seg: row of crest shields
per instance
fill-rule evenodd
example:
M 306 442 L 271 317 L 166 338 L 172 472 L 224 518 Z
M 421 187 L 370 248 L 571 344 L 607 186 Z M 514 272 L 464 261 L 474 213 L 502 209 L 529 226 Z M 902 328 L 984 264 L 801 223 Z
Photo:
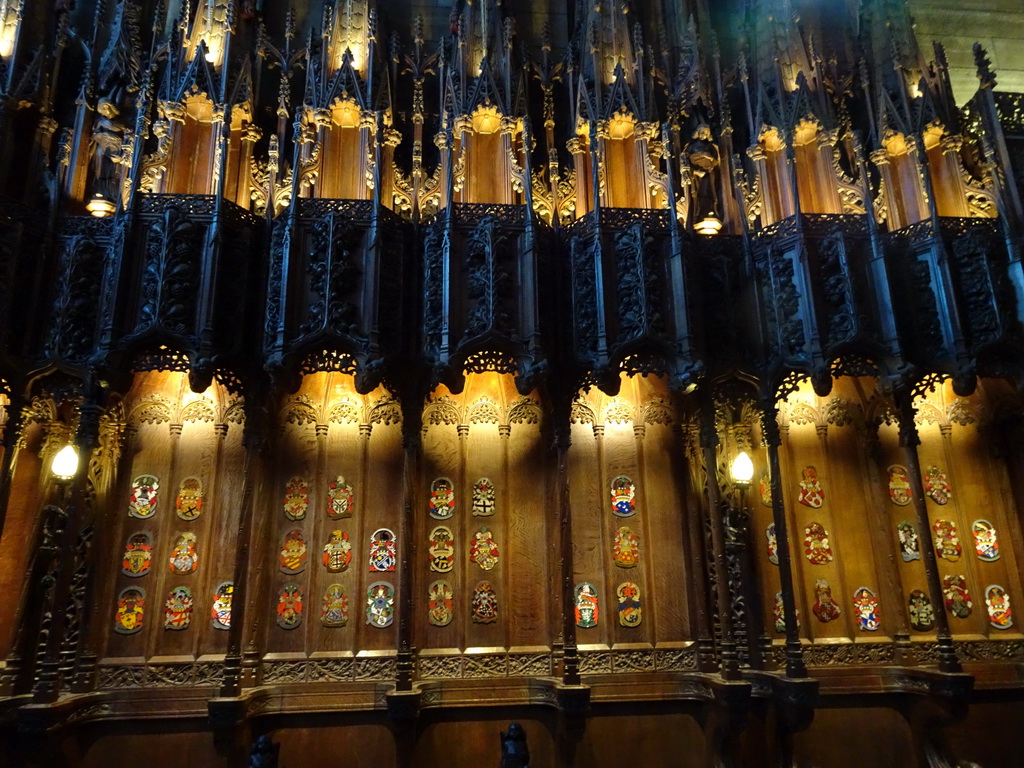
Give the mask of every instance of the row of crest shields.
M 801 504 L 814 509 L 822 508 L 825 500 L 825 494 L 816 467 L 809 465 L 803 468 L 799 488 L 798 500 Z M 937 504 L 944 505 L 948 503 L 952 495 L 952 489 L 945 473 L 937 465 L 932 465 L 927 468 L 924 480 L 925 493 Z M 907 469 L 901 465 L 892 465 L 888 468 L 889 476 L 889 494 L 892 502 L 900 506 L 908 505 L 912 500 L 912 492 Z M 762 503 L 771 507 L 770 482 L 767 470 L 762 474 L 760 487 Z
M 455 487 L 453 481 L 446 477 L 438 477 L 431 483 L 428 510 L 431 517 L 440 520 L 450 519 L 455 514 L 456 504 Z M 486 517 L 493 516 L 496 510 L 496 492 L 494 484 L 487 477 L 482 477 L 473 484 L 471 510 L 474 516 Z
M 328 483 L 326 513 L 329 519 L 342 519 L 352 517 L 355 509 L 354 504 L 353 489 L 343 476 L 339 475 Z M 305 518 L 310 502 L 310 484 L 304 477 L 294 476 L 286 483 L 284 495 L 283 506 L 285 517 L 290 520 L 300 520 Z
M 581 628 L 592 628 L 598 626 L 599 616 L 599 605 L 597 588 L 590 582 L 582 582 L 576 585 L 574 592 L 574 609 L 576 625 Z M 631 582 L 624 582 L 618 586 L 616 590 L 618 617 L 619 624 L 624 627 L 638 627 L 642 622 L 641 592 L 638 586 Z
M 939 505 L 946 505 L 952 497 L 952 489 L 945 472 L 935 465 L 931 465 L 926 469 L 923 481 L 926 495 Z M 899 506 L 909 505 L 913 499 L 913 495 L 909 478 L 908 470 L 902 465 L 895 464 L 888 467 L 889 479 L 889 495 L 892 502 Z
M 379 528 L 370 536 L 369 571 L 374 572 L 394 572 L 397 561 L 396 536 L 389 528 Z M 279 555 L 279 568 L 285 574 L 299 574 L 305 569 L 308 556 L 308 548 L 302 530 L 295 528 L 285 533 Z M 348 533 L 340 530 L 334 530 L 329 535 L 328 542 L 324 545 L 321 560 L 323 565 L 330 573 L 339 573 L 348 569 L 352 559 L 352 547 Z
M 429 534 L 428 556 L 431 570 L 440 573 L 452 572 L 455 560 L 455 551 L 454 534 L 448 526 L 436 526 Z M 470 562 L 477 564 L 483 571 L 492 570 L 499 562 L 499 549 L 492 532 L 487 527 L 483 527 L 474 534 L 470 545 L 469 556 Z
M 140 519 L 150 519 L 157 513 L 160 483 L 156 476 L 149 474 L 141 474 L 133 480 L 128 509 L 129 516 Z M 190 521 L 197 519 L 203 511 L 204 495 L 201 478 L 194 476 L 188 476 L 181 481 L 175 503 L 176 514 L 181 520 Z
M 114 620 L 114 631 L 120 634 L 128 635 L 138 633 L 144 625 L 147 596 L 146 590 L 138 586 L 131 586 L 122 589 L 118 597 Z M 178 586 L 171 589 L 164 600 L 163 629 L 168 630 L 185 630 L 191 625 L 194 603 L 193 591 L 188 586 Z M 210 612 L 212 626 L 217 629 L 230 629 L 232 600 L 234 589 L 232 582 L 224 582 L 219 585 L 214 594 Z
M 860 631 L 876 631 L 880 626 L 878 597 L 874 591 L 866 587 L 860 587 L 853 591 L 852 605 Z M 971 613 L 973 605 L 963 575 L 947 575 L 944 580 L 943 588 L 945 607 L 956 618 L 967 618 Z M 990 624 L 996 629 L 1009 629 L 1013 624 L 1009 595 L 1001 585 L 990 585 L 986 590 L 986 603 Z M 908 597 L 908 610 L 911 626 L 918 631 L 928 631 L 934 628 L 934 611 L 931 601 L 924 591 L 915 588 Z M 842 609 L 834 597 L 829 581 L 818 578 L 815 583 L 815 601 L 811 610 L 821 623 L 828 623 L 840 617 Z M 780 634 L 785 632 L 782 593 L 778 591 L 773 609 L 775 629 Z M 579 614 L 579 599 L 577 586 L 577 622 Z M 799 610 L 797 616 L 799 627 Z
M 134 578 L 144 576 L 151 570 L 153 552 L 152 535 L 147 531 L 137 531 L 130 534 L 126 543 L 121 565 L 121 571 L 124 575 Z M 198 565 L 197 536 L 189 531 L 177 534 L 168 562 L 171 572 L 181 575 L 191 574 L 196 571 Z
M 808 561 L 816 565 L 823 565 L 833 561 L 833 553 L 829 541 L 829 533 L 822 523 L 811 521 L 804 528 L 804 554 Z M 935 547 L 938 556 L 952 562 L 958 561 L 963 553 L 954 521 L 939 519 L 933 523 Z M 992 563 L 1000 558 L 999 545 L 995 527 L 989 520 L 979 519 L 972 523 L 975 552 L 979 560 Z M 921 555 L 919 538 L 915 526 L 905 519 L 897 525 L 897 534 L 902 558 L 906 562 L 920 559 Z M 778 544 L 774 523 L 769 523 L 765 530 L 768 560 L 778 566 Z
M 962 557 L 962 548 L 955 522 L 947 519 L 936 519 L 932 525 L 935 549 L 938 556 L 951 562 L 956 562 Z M 978 559 L 984 562 L 996 562 L 1000 557 L 998 538 L 994 524 L 985 519 L 977 519 L 971 524 L 975 553 Z M 906 562 L 921 559 L 920 544 L 915 526 L 908 521 L 902 521 L 897 525 L 898 536 L 902 558 Z
M 395 591 L 393 585 L 387 582 L 379 581 L 368 585 L 366 596 L 366 624 L 378 628 L 385 628 L 391 625 L 394 617 Z M 301 625 L 304 612 L 304 592 L 298 585 L 291 583 L 285 585 L 279 590 L 276 612 L 276 621 L 279 627 L 288 630 L 294 629 Z M 323 627 L 334 628 L 347 626 L 349 615 L 349 606 L 348 595 L 343 585 L 331 584 L 325 590 L 321 605 L 320 620 Z

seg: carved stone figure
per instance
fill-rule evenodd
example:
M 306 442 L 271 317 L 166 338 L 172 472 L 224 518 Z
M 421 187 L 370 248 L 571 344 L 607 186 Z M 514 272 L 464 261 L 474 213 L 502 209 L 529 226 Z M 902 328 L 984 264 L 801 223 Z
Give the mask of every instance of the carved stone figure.
M 119 110 L 112 100 L 105 98 L 98 102 L 90 140 L 90 149 L 92 156 L 93 176 L 92 195 L 101 197 L 110 203 L 118 200 L 118 182 L 122 140 L 125 129 L 118 121 Z
M 719 219 L 717 195 L 715 190 L 714 173 L 720 163 L 720 151 L 712 139 L 710 127 L 702 122 L 693 134 L 688 150 L 688 156 L 693 176 L 695 198 L 694 221 L 699 222 L 709 218 Z
M 501 733 L 501 742 L 502 756 L 499 768 L 529 768 L 530 756 L 525 733 L 521 725 L 517 723 L 511 723 L 507 731 Z

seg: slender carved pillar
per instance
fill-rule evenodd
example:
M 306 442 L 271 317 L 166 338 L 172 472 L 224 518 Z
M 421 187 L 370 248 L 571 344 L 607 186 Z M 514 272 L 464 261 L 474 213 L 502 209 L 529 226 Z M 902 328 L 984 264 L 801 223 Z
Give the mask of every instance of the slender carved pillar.
M 895 552 L 891 543 L 892 529 L 888 515 L 883 513 L 873 516 L 869 530 L 883 590 L 881 598 L 894 604 L 896 608 L 886 611 L 895 625 L 893 636 L 901 662 L 910 661 L 909 627 L 903 588 Z M 888 494 L 886 484 L 880 474 L 883 464 L 881 457 L 877 423 L 858 425 L 858 436 L 866 455 L 866 472 L 874 497 L 885 501 Z
M 714 650 L 714 642 L 711 629 L 707 587 L 707 565 L 704 544 L 703 523 L 700 506 L 696 504 L 686 515 L 684 536 L 686 559 L 690 565 L 689 571 L 691 586 L 690 593 L 695 604 L 694 611 L 696 628 L 698 667 L 699 671 L 707 673 L 714 672 L 717 667 Z M 684 433 L 680 430 L 687 451 L 696 465 L 699 461 L 698 435 L 691 431 Z M 692 488 L 692 474 L 685 468 L 680 468 L 680 476 L 684 478 L 690 492 L 687 497 L 694 500 L 699 494 L 699 490 Z
M 92 452 L 99 447 L 100 395 L 99 391 L 91 393 L 81 407 L 79 425 L 75 440 L 79 458 L 76 474 L 70 482 L 70 492 L 65 494 L 63 530 L 54 536 L 57 543 L 57 564 L 52 576 L 55 580 L 45 609 L 50 615 L 50 625 L 46 638 L 44 654 L 32 692 L 36 703 L 53 703 L 59 698 L 61 686 L 61 649 L 66 627 L 66 612 L 70 595 L 74 564 L 73 554 L 84 501 L 84 492 Z
M 422 397 L 408 396 L 402 398 L 403 411 L 402 440 L 404 455 L 404 495 L 403 510 L 398 533 L 399 559 L 398 612 L 399 622 L 396 691 L 411 691 L 415 667 L 415 651 L 413 633 L 414 591 L 413 566 L 415 559 L 415 524 L 414 513 L 420 481 L 422 449 Z
M 773 398 L 762 404 L 763 434 L 768 452 L 773 518 L 776 534 L 780 578 L 786 634 L 786 677 L 800 678 L 807 677 L 797 623 L 794 584 L 781 479 L 781 465 L 779 454 L 781 435 L 777 419 L 777 405 Z
M 236 540 L 235 564 L 233 574 L 232 611 L 221 692 L 221 696 L 237 696 L 242 688 L 252 686 L 255 681 L 255 671 L 258 661 L 254 640 L 250 637 L 250 647 L 245 648 L 245 659 L 242 649 L 246 627 L 249 589 L 257 585 L 250 584 L 250 563 L 253 541 L 263 541 L 262 535 L 253 536 L 256 503 L 254 489 L 265 463 L 263 459 L 268 447 L 268 439 L 265 408 L 247 401 L 243 439 L 244 453 L 241 510 Z
M 899 440 L 908 472 L 916 518 L 917 531 L 921 546 L 929 591 L 938 630 L 937 642 L 940 672 L 959 672 L 963 670 L 956 655 L 949 626 L 933 540 L 925 502 L 925 495 L 918 451 L 920 439 L 914 419 L 913 391 L 903 389 L 895 393 L 899 432 Z
M 16 451 L 18 438 L 21 432 L 24 401 L 20 396 L 11 396 L 6 407 L 6 421 L 3 427 L 3 433 L 0 448 L 2 455 L 0 459 L 0 534 L 2 534 L 4 526 L 15 465 L 14 459 Z
M 571 445 L 571 396 L 560 396 L 556 394 L 550 399 L 553 403 L 551 420 L 556 471 L 555 492 L 559 524 L 557 535 L 559 557 L 561 589 L 561 606 L 563 653 L 562 682 L 567 685 L 581 685 L 574 608 L 574 561 L 572 541 L 572 513 L 569 491 L 568 466 L 568 451 Z
M 739 679 L 738 657 L 733 629 L 731 600 L 729 595 L 728 570 L 724 524 L 722 517 L 722 501 L 717 476 L 717 459 L 715 449 L 719 442 L 715 421 L 714 407 L 711 391 L 706 391 L 701 397 L 701 420 L 700 443 L 703 453 L 711 529 L 714 569 L 716 576 L 716 598 L 721 632 L 720 655 L 720 669 L 723 679 Z
M 118 505 L 111 502 L 111 491 L 118 486 L 118 480 L 127 473 L 126 465 L 130 467 L 131 457 L 124 449 L 129 437 L 128 424 L 111 420 L 107 411 L 108 419 L 101 423 L 99 456 L 103 458 L 99 466 L 102 473 L 93 480 L 101 486 L 93 489 L 96 494 L 91 524 L 95 527 L 95 534 L 91 545 L 85 555 L 86 581 L 79 620 L 79 640 L 70 689 L 75 693 L 93 691 L 96 684 L 99 647 L 108 623 L 102 619 L 106 616 L 103 600 L 105 592 L 100 586 L 98 575 L 103 558 L 109 553 L 116 525 Z

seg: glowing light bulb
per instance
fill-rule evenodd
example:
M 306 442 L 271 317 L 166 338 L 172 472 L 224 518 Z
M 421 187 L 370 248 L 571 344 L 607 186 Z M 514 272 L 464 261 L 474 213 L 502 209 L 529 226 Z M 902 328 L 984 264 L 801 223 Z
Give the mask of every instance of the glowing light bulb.
M 63 480 L 69 480 L 74 477 L 77 471 L 79 459 L 76 449 L 71 445 L 67 445 L 58 452 L 52 460 L 51 469 L 52 474 L 57 478 Z
M 750 484 L 754 471 L 753 463 L 749 455 L 744 450 L 734 459 L 731 469 L 732 478 L 736 484 Z

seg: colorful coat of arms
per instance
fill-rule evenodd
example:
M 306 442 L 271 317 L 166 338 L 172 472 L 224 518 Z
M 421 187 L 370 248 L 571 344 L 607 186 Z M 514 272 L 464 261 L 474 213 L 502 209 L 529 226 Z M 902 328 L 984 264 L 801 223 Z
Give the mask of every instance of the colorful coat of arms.
M 873 591 L 865 587 L 854 590 L 853 601 L 854 609 L 857 615 L 860 631 L 876 631 L 879 627 L 879 600 Z
M 778 554 L 778 545 L 774 521 L 766 527 L 765 533 L 767 542 L 767 553 L 769 561 L 775 565 L 779 565 Z
M 987 609 L 991 626 L 997 629 L 1009 629 L 1013 624 L 1013 619 L 1009 596 L 1004 588 L 998 585 L 991 585 L 986 588 L 985 595 Z
M 634 582 L 624 582 L 618 586 L 616 591 L 618 606 L 618 612 L 619 624 L 624 627 L 638 627 L 642 622 L 642 611 L 640 589 Z
M 805 556 L 811 564 L 822 565 L 832 561 L 833 555 L 829 543 L 827 530 L 819 522 L 810 522 L 805 529 Z
M 635 533 L 627 526 L 622 526 L 616 531 L 613 547 L 613 558 L 616 565 L 622 568 L 632 568 L 638 564 L 640 551 L 639 540 L 639 535 Z
M 343 586 L 339 584 L 331 584 L 326 588 L 323 599 L 321 615 L 321 624 L 326 627 L 342 627 L 347 624 L 348 616 L 348 602 L 347 595 Z
M 448 582 L 439 579 L 430 585 L 428 591 L 428 620 L 431 625 L 440 627 L 446 626 L 451 622 L 453 615 L 453 591 Z
M 611 502 L 613 514 L 623 517 L 630 516 L 635 513 L 635 485 L 629 477 L 621 475 L 614 478 L 611 484 Z
M 930 465 L 926 471 L 924 479 L 925 492 L 936 504 L 943 505 L 947 504 L 952 494 L 952 490 L 945 473 L 937 465 Z
M 786 632 L 785 616 L 783 596 L 780 590 L 776 594 L 773 610 L 774 625 L 776 633 L 783 634 Z M 795 612 L 797 628 L 800 629 L 800 613 L 798 608 Z
M 962 574 L 949 574 L 943 578 L 943 589 L 944 601 L 947 611 L 957 618 L 967 618 L 972 613 L 973 603 L 968 590 L 966 579 Z
M 828 581 L 823 579 L 817 579 L 815 585 L 815 601 L 812 610 L 816 617 L 823 623 L 827 623 L 834 620 L 839 617 L 841 610 L 839 606 L 833 598 L 831 588 Z
M 226 630 L 230 628 L 231 623 L 232 601 L 234 588 L 232 582 L 223 582 L 216 589 L 211 609 L 212 626 L 216 629 Z
M 921 631 L 928 631 L 934 628 L 934 610 L 931 602 L 928 596 L 921 590 L 916 589 L 910 592 L 908 600 L 908 610 L 911 626 L 915 629 Z
M 759 483 L 759 494 L 762 505 L 769 508 L 773 506 L 771 490 L 771 479 L 767 468 L 762 471 Z
M 591 582 L 582 582 L 575 587 L 575 618 L 577 626 L 583 628 L 592 628 L 597 626 L 599 615 L 597 589 Z
M 182 520 L 191 521 L 199 517 L 202 511 L 203 501 L 203 492 L 201 480 L 195 476 L 190 476 L 183 479 L 179 486 L 179 492 L 175 504 L 177 516 Z
M 919 538 L 916 530 L 913 524 L 905 520 L 898 524 L 897 529 L 900 548 L 902 557 L 905 562 L 910 562 L 921 558 Z
M 150 535 L 144 531 L 139 531 L 132 534 L 127 541 L 123 558 L 121 570 L 124 575 L 131 577 L 138 577 L 148 573 L 152 560 L 152 545 Z
M 444 574 L 450 572 L 454 566 L 455 556 L 454 537 L 451 529 L 445 526 L 437 526 L 429 533 L 429 542 L 428 553 L 430 561 L 430 570 Z
M 397 552 L 395 535 L 390 529 L 382 528 L 375 531 L 371 536 L 369 562 L 369 568 L 371 572 L 394 572 L 397 561 Z
M 958 537 L 955 523 L 949 520 L 939 519 L 933 523 L 933 529 L 935 536 L 935 548 L 938 555 L 943 558 L 952 562 L 958 561 L 962 553 L 962 548 Z
M 384 628 L 390 626 L 394 617 L 394 599 L 395 595 L 394 588 L 389 582 L 375 582 L 369 586 L 367 593 L 367 614 L 366 623 L 378 628 Z
M 134 634 L 142 630 L 145 605 L 145 590 L 139 587 L 129 587 L 122 590 L 119 595 L 114 621 L 114 631 L 120 634 Z
M 301 529 L 296 528 L 289 531 L 285 534 L 279 556 L 279 567 L 282 572 L 288 574 L 297 574 L 304 570 L 307 558 L 307 546 Z
M 351 485 L 346 482 L 344 477 L 340 475 L 328 484 L 328 497 L 327 514 L 329 518 L 339 519 L 352 517 L 354 511 L 353 492 Z
M 279 592 L 278 603 L 276 611 L 277 615 L 276 622 L 282 628 L 288 630 L 297 628 L 301 624 L 303 604 L 303 592 L 296 584 L 286 584 Z
M 342 572 L 348 568 L 352 558 L 351 546 L 348 534 L 340 530 L 333 530 L 323 549 L 322 563 L 328 571 L 334 573 Z
M 472 601 L 472 620 L 476 623 L 492 623 L 496 621 L 498 616 L 498 600 L 493 586 L 488 581 L 482 581 L 477 584 Z
M 191 590 L 185 586 L 174 587 L 169 593 L 165 602 L 163 627 L 168 630 L 185 630 L 190 625 L 194 601 Z
M 429 506 L 429 515 L 436 519 L 447 519 L 453 516 L 455 508 L 455 496 L 453 483 L 448 477 L 439 477 L 432 482 L 431 487 Z
M 183 575 L 192 573 L 196 570 L 198 562 L 197 543 L 197 536 L 190 532 L 182 532 L 177 535 L 169 560 L 169 565 L 172 572 Z
M 905 506 L 911 503 L 912 499 L 911 487 L 907 469 L 901 465 L 892 465 L 888 468 L 889 476 L 889 480 L 888 485 L 890 497 L 893 503 L 899 506 Z
M 799 484 L 800 488 L 799 499 L 800 503 L 812 508 L 817 509 L 823 505 L 824 498 L 824 494 L 819 482 L 818 475 L 815 467 L 808 465 L 802 471 L 802 479 Z
M 491 570 L 497 565 L 499 558 L 498 546 L 493 539 L 493 534 L 488 528 L 484 527 L 475 534 L 470 549 L 470 561 L 476 563 L 484 570 Z
M 986 562 L 994 562 L 1000 558 L 999 546 L 995 527 L 989 520 L 979 519 L 972 522 L 972 529 L 976 554 L 979 559 Z
M 293 476 L 286 484 L 283 503 L 284 514 L 288 520 L 300 520 L 304 518 L 309 504 L 309 492 L 308 483 L 303 477 Z
M 157 507 L 159 481 L 155 476 L 144 474 L 136 477 L 133 481 L 128 513 L 132 517 L 143 519 L 148 519 L 155 514 Z
M 472 515 L 477 516 L 492 516 L 495 511 L 495 503 L 496 495 L 493 483 L 487 478 L 480 478 L 473 486 L 472 509 Z

